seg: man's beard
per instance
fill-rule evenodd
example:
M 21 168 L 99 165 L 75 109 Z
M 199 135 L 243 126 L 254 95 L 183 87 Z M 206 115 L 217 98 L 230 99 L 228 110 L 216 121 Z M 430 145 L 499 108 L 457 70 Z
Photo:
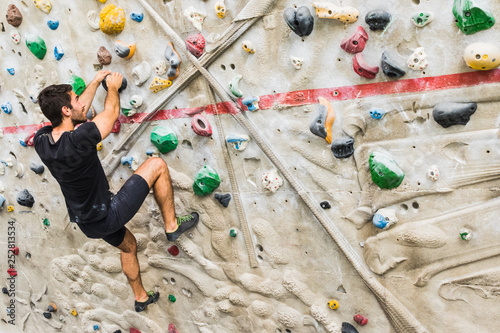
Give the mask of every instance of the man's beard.
M 72 109 L 72 117 L 71 119 L 74 126 L 78 126 L 76 125 L 84 123 L 88 120 L 87 119 L 85 116 L 81 116 L 81 118 L 76 118 L 74 114 L 74 109 Z

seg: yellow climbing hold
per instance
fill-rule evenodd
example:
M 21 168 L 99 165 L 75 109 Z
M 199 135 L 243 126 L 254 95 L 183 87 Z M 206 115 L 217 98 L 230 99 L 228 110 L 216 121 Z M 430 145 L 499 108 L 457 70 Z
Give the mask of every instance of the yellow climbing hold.
M 33 0 L 33 2 L 37 8 L 47 14 L 51 12 L 52 6 L 49 0 Z
M 124 30 L 125 20 L 125 13 L 123 9 L 119 7 L 117 7 L 113 4 L 108 4 L 102 9 L 100 13 L 100 17 L 99 26 L 101 31 L 107 34 L 115 34 L 119 33 Z
M 338 309 L 339 305 L 339 304 L 337 300 L 330 300 L 328 303 L 329 307 L 333 310 L 334 310 Z
M 99 2 L 104 3 L 108 0 L 98 0 Z
M 73 316 L 77 316 L 78 314 L 76 310 L 74 308 L 73 310 L 72 308 L 71 313 Z
M 14 207 L 11 205 L 10 204 L 7 208 L 7 212 L 13 212 L 14 211 Z
M 102 142 L 99 142 L 96 146 L 96 150 L 99 151 L 101 150 L 103 146 Z
M 172 85 L 172 81 L 171 80 L 167 80 L 159 77 L 155 77 L 151 83 L 149 89 L 152 90 L 153 93 L 155 93 L 164 89 Z

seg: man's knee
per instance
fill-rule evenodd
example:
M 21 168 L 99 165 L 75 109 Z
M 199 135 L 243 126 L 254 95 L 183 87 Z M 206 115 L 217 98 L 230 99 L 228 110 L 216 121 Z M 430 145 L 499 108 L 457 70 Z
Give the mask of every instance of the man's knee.
M 118 247 L 122 252 L 129 253 L 135 253 L 137 250 L 137 244 L 135 236 L 127 229 L 125 235 L 124 239 L 122 242 Z
M 163 171 L 168 170 L 168 167 L 166 163 L 162 158 L 158 157 L 151 157 L 153 158 L 149 158 L 145 163 L 148 163 L 148 166 L 150 166 L 155 170 L 161 172 L 165 172 Z

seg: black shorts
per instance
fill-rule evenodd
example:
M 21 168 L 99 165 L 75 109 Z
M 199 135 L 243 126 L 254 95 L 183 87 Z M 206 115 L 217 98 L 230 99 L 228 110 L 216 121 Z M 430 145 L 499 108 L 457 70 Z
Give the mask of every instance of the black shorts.
M 123 242 L 125 235 L 126 229 L 124 225 L 133 218 L 143 203 L 149 192 L 149 186 L 145 179 L 138 174 L 134 174 L 129 178 L 118 192 L 112 199 L 109 206 L 107 217 L 100 221 L 91 223 L 77 223 L 82 232 L 89 238 L 97 239 L 101 238 L 111 245 L 117 247 Z

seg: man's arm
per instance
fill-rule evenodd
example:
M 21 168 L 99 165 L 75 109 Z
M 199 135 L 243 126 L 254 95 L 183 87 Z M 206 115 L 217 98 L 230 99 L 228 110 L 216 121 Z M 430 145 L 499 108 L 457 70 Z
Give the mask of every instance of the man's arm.
M 115 71 L 114 73 L 107 77 L 106 82 L 108 89 L 108 91 L 104 106 L 104 111 L 99 114 L 92 120 L 96 125 L 100 132 L 103 141 L 111 132 L 114 124 L 118 118 L 120 110 L 120 105 L 118 89 L 119 89 L 122 83 L 123 76 Z
M 80 99 L 81 103 L 85 105 L 85 112 L 86 114 L 91 105 L 94 97 L 96 93 L 96 91 L 100 84 L 106 76 L 106 75 L 111 74 L 111 72 L 106 70 L 102 70 L 97 73 L 95 77 L 87 86 L 83 93 L 79 96 L 79 101 Z

